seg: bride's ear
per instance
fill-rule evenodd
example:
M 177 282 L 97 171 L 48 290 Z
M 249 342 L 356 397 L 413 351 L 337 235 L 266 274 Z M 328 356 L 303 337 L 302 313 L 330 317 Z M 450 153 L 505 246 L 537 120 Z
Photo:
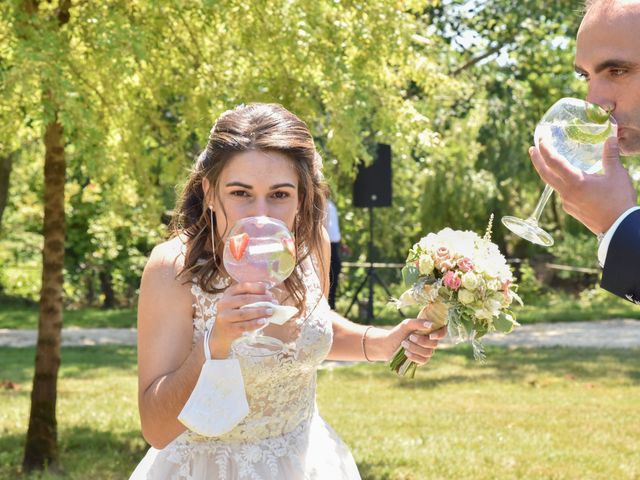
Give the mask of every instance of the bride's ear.
M 210 184 L 209 180 L 205 177 L 203 177 L 201 184 L 204 194 L 205 203 L 209 205 L 211 205 L 213 199 L 209 197 L 209 192 L 211 184 Z

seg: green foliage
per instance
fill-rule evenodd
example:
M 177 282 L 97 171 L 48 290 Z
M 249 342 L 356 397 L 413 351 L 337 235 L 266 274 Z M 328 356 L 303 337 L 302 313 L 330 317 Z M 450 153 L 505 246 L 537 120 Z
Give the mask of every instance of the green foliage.
M 412 243 L 427 232 L 447 226 L 482 231 L 490 214 L 529 214 L 543 188 L 526 155 L 535 123 L 558 96 L 582 96 L 585 88 L 572 75 L 574 37 L 580 16 L 578 0 L 554 2 L 489 0 L 482 2 L 425 0 L 352 2 L 308 1 L 132 2 L 120 0 L 72 3 L 70 21 L 55 29 L 57 2 L 39 2 L 38 15 L 27 17 L 19 0 L 0 5 L 0 155 L 17 154 L 0 243 L 0 283 L 8 293 L 34 297 L 38 292 L 39 244 L 42 215 L 42 131 L 56 109 L 65 128 L 67 166 L 67 303 L 99 304 L 111 288 L 118 304 L 134 300 L 144 259 L 163 234 L 162 217 L 174 207 L 176 185 L 182 184 L 195 155 L 203 148 L 213 121 L 225 110 L 244 102 L 280 102 L 307 122 L 325 160 L 325 171 L 340 213 L 344 240 L 354 252 L 352 260 L 367 259 L 368 212 L 352 207 L 351 196 L 356 163 L 371 161 L 376 142 L 390 143 L 393 150 L 393 207 L 375 210 L 375 260 L 401 261 Z M 494 238 L 509 255 L 529 256 L 541 250 L 496 228 Z M 554 198 L 543 216 L 543 224 L 559 234 L 569 223 Z M 564 262 L 571 248 L 554 250 Z M 583 226 L 569 226 L 571 235 L 585 232 Z M 585 242 L 580 250 L 586 254 L 592 242 Z

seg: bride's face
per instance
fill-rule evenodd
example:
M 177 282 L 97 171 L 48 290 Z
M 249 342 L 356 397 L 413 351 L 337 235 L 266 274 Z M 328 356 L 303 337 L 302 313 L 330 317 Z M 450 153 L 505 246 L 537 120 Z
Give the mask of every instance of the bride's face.
M 284 154 L 274 151 L 246 151 L 233 156 L 223 169 L 220 175 L 217 192 L 211 203 L 216 214 L 216 227 L 222 236 L 239 220 L 251 216 L 267 216 L 281 220 L 292 231 L 299 203 L 298 194 L 298 177 L 293 161 Z M 208 190 L 205 179 L 204 189 Z

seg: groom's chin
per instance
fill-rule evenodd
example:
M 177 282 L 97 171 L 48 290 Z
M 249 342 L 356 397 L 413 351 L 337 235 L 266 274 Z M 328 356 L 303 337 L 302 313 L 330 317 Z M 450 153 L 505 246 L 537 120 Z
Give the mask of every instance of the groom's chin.
M 621 155 L 625 156 L 640 155 L 640 131 L 634 131 L 633 133 L 629 132 L 625 132 L 623 136 L 618 138 L 619 146 Z

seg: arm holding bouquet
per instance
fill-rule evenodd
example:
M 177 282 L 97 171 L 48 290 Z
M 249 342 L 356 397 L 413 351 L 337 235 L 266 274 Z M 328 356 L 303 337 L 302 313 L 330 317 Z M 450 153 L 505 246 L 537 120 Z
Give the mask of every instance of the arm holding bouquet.
M 446 336 L 446 329 L 442 328 L 436 330 L 426 319 L 406 319 L 390 330 L 376 327 L 357 324 L 346 319 L 334 311 L 331 310 L 334 339 L 328 359 L 339 360 L 346 360 L 389 361 L 397 350 L 402 346 L 407 349 L 407 355 L 411 360 L 420 365 L 426 364 L 430 359 L 438 345 L 439 340 Z M 328 236 L 325 231 L 322 251 L 321 270 L 320 274 L 323 281 L 323 293 L 327 297 L 329 288 L 329 278 L 328 268 L 323 267 L 329 265 L 330 247 Z

